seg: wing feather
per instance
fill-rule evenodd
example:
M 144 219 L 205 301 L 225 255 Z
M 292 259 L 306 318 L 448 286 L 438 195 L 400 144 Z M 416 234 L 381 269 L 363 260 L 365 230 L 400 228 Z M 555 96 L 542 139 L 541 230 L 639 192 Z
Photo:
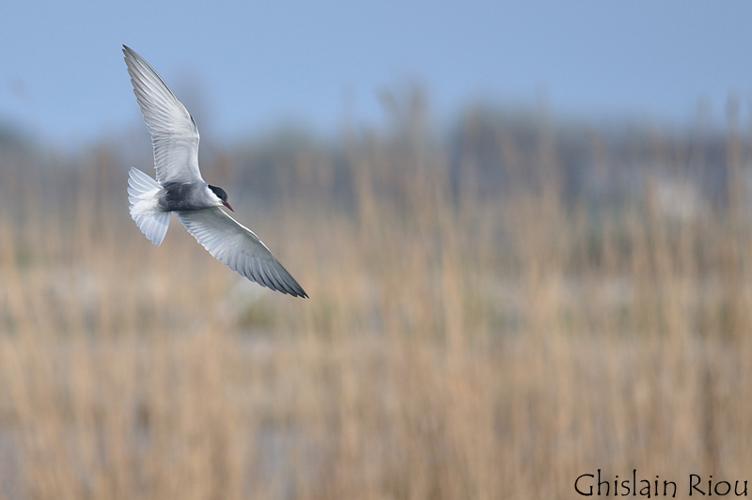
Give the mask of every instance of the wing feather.
M 199 210 L 178 212 L 179 219 L 191 235 L 215 258 L 246 278 L 268 288 L 297 297 L 308 298 L 307 293 L 274 256 L 254 232 L 243 226 L 218 207 Z
M 185 107 L 176 97 L 152 67 L 139 55 L 127 46 L 123 46 L 124 56 L 136 98 L 151 136 L 157 180 L 161 183 L 170 182 L 193 182 L 203 180 L 199 171 L 198 158 L 199 134 L 193 119 Z

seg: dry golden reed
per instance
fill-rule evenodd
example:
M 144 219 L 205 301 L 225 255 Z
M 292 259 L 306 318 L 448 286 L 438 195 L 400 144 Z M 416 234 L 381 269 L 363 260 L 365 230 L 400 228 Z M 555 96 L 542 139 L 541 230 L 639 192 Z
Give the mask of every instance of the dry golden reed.
M 0 496 L 11 499 L 463 499 L 574 498 L 574 477 L 599 468 L 623 475 L 635 467 L 648 476 L 682 477 L 694 471 L 737 479 L 752 470 L 752 406 L 746 398 L 750 383 L 752 309 L 750 223 L 741 193 L 724 206 L 704 205 L 687 217 L 671 215 L 676 206 L 659 175 L 648 175 L 634 198 L 616 209 L 594 209 L 565 195 L 555 137 L 543 122 L 534 128 L 531 150 L 502 133 L 490 140 L 501 152 L 509 186 L 481 195 L 471 158 L 450 159 L 419 123 L 409 122 L 402 131 L 353 133 L 341 139 L 346 168 L 302 152 L 287 166 L 286 189 L 269 209 L 257 212 L 236 202 L 242 220 L 257 230 L 312 296 L 307 302 L 264 291 L 242 280 L 204 253 L 175 222 L 162 248 L 152 248 L 128 219 L 125 196 L 126 168 L 102 151 L 80 168 L 66 200 L 47 199 L 43 187 L 50 168 L 3 176 L 0 193 L 10 208 L 0 214 Z M 693 180 L 684 168 L 703 161 L 684 151 L 668 151 L 646 138 L 647 162 L 674 168 L 673 178 Z M 743 176 L 744 153 L 731 138 L 726 146 L 731 187 Z M 245 175 L 220 158 L 226 180 Z M 594 157 L 606 162 L 597 136 L 592 137 Z

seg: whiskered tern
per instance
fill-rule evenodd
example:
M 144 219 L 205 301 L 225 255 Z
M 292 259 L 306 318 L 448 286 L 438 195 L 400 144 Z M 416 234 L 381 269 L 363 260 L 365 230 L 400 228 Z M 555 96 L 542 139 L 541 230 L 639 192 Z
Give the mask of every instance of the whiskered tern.
M 171 212 L 175 212 L 186 229 L 212 256 L 246 278 L 268 288 L 297 297 L 308 298 L 307 293 L 273 255 L 255 233 L 232 218 L 222 207 L 233 210 L 223 189 L 209 184 L 201 177 L 198 160 L 199 133 L 192 116 L 150 65 L 132 49 L 124 45 L 123 53 L 136 98 L 151 136 L 156 180 L 140 170 L 132 168 L 129 173 L 128 190 L 130 215 L 144 235 L 155 245 L 161 245 L 169 226 Z

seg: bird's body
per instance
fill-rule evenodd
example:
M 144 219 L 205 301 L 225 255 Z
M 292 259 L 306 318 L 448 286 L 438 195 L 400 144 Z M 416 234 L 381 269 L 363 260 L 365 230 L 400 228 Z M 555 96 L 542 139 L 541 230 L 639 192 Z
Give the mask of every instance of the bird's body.
M 221 207 L 232 208 L 223 189 L 210 185 L 202 178 L 198 163 L 199 134 L 192 116 L 148 63 L 126 45 L 122 47 L 134 91 L 152 139 L 156 180 L 139 170 L 132 167 L 129 174 L 128 191 L 131 216 L 145 236 L 155 245 L 161 245 L 169 226 L 170 214 L 174 212 L 188 231 L 214 257 L 245 277 L 271 289 L 299 297 L 307 297 L 306 292 L 272 254 L 263 242 L 250 230 L 228 215 Z
M 186 211 L 210 208 L 217 206 L 217 197 L 209 188 L 207 183 L 198 181 L 191 183 L 169 182 L 162 184 L 162 189 L 158 196 L 158 204 L 161 209 L 167 211 Z

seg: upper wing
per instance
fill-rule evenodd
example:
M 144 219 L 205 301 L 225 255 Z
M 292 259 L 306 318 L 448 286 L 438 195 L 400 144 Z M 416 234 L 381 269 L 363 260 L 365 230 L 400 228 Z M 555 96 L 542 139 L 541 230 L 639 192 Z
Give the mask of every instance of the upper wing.
M 301 286 L 275 258 L 261 240 L 249 229 L 243 226 L 218 207 L 199 210 L 178 212 L 181 222 L 200 244 L 214 257 L 232 269 L 250 280 L 274 290 L 294 296 L 307 298 L 308 296 Z
M 175 96 L 155 71 L 144 59 L 124 44 L 123 51 L 135 95 L 151 135 L 156 173 L 160 183 L 171 182 L 191 182 L 202 180 L 198 164 L 198 156 L 199 134 L 193 119 L 185 107 Z

